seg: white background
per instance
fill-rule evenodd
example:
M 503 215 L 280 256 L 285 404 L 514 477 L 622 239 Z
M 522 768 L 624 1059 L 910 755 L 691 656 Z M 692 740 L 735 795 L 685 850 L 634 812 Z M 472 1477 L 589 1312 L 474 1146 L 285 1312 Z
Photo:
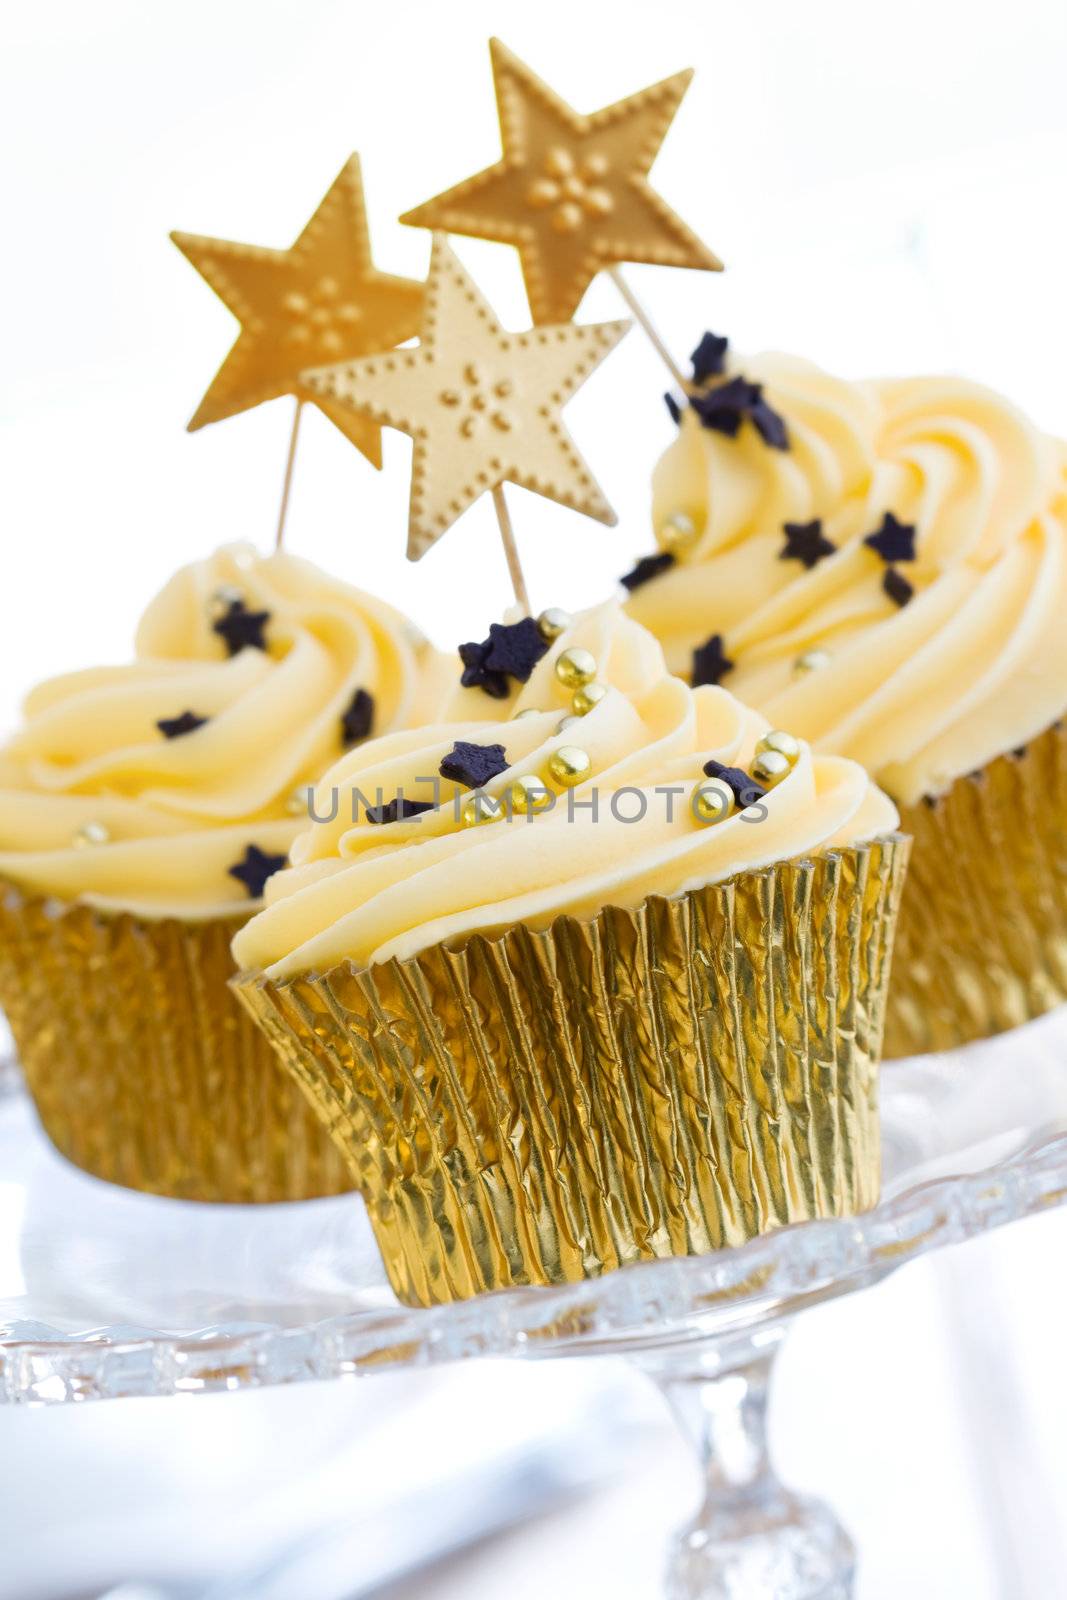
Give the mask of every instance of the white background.
M 499 145 L 485 37 L 494 30 L 579 109 L 592 109 L 689 63 L 699 71 L 655 170 L 656 185 L 728 264 L 720 277 L 636 267 L 628 275 L 680 357 L 709 325 L 745 349 L 774 346 L 812 356 L 848 374 L 955 367 L 1005 389 L 1050 429 L 1067 434 L 1067 206 L 1067 10 L 1060 1 L 689 0 L 505 3 L 207 0 L 7 5 L 0 73 L 0 207 L 4 236 L 0 314 L 0 664 L 0 723 L 10 723 L 22 692 L 44 674 L 126 655 L 140 607 L 176 566 L 236 537 L 270 544 L 291 411 L 283 401 L 189 437 L 182 428 L 235 334 L 229 315 L 166 238 L 171 227 L 283 247 L 294 238 L 351 149 L 361 151 L 377 262 L 413 276 L 425 270 L 429 237 L 396 224 L 397 214 L 494 159 Z M 836 1500 L 867 1550 L 861 1600 L 908 1595 L 1006 1600 L 1058 1590 L 1063 1569 L 1047 1567 L 1048 1584 L 999 1572 L 977 1483 L 1000 1470 L 999 1415 L 1024 1416 L 1030 1467 L 1005 1454 L 1008 1496 L 1032 1518 L 1018 1535 L 1038 1564 L 1055 1506 L 1067 1522 L 1061 1292 L 1051 1268 L 1064 1259 L 1064 1229 L 1048 1218 L 806 1320 L 784 1365 L 778 1444 L 787 1471 Z M 211 1458 L 201 1517 L 260 1494 L 278 1416 L 299 1431 L 299 1395 L 223 1401 L 176 1413 L 166 1406 L 0 1419 L 0 1542 L 19 1571 L 3 1600 L 21 1600 L 31 1569 L 41 1583 L 68 1530 L 107 1513 L 138 1548 L 190 1552 L 204 1527 L 181 1514 Z M 322 418 L 308 412 L 294 490 L 289 545 L 404 607 L 445 646 L 480 632 L 509 598 L 488 506 L 478 507 L 416 567 L 403 561 L 409 442 L 387 435 L 386 470 L 378 476 Z M 670 436 L 657 360 L 635 331 L 571 406 L 568 420 L 621 517 L 613 533 L 515 490 L 512 505 L 535 604 L 590 602 L 648 544 L 648 473 Z M 586 1522 L 539 1536 L 535 1550 L 493 1552 L 448 1595 L 584 1594 L 653 1600 L 657 1545 L 636 1538 L 641 1505 L 660 1534 L 683 1513 L 687 1486 L 678 1461 L 648 1474 L 593 1526 L 611 1578 L 577 1577 Z M 964 1297 L 993 1286 L 1007 1389 L 994 1406 L 990 1378 L 959 1390 L 958 1341 L 943 1312 L 949 1272 Z M 509 324 L 525 325 L 518 263 L 506 248 L 460 241 L 458 249 Z M 620 314 L 607 280 L 590 290 L 582 319 Z M 359 1434 L 362 1401 L 349 1389 L 326 1406 Z M 988 1339 L 988 1298 L 972 1318 Z M 285 1460 L 270 1463 L 275 1492 L 285 1478 Z
M 285 399 L 188 437 L 182 429 L 234 337 L 233 319 L 167 238 L 177 228 L 265 244 L 289 245 L 352 148 L 361 151 L 377 260 L 412 276 L 426 269 L 429 235 L 397 224 L 399 213 L 496 158 L 498 138 L 486 38 L 494 30 L 580 109 L 592 109 L 690 63 L 699 70 L 653 174 L 662 192 L 728 264 L 720 276 L 637 266 L 628 274 L 680 357 L 709 325 L 745 349 L 775 346 L 810 355 L 850 374 L 956 366 L 1005 388 L 1049 427 L 1067 432 L 1064 319 L 1067 11 L 1057 0 L 900 0 L 892 6 L 837 0 L 740 5 L 719 0 L 511 5 L 410 0 L 373 6 L 358 0 L 58 1 L 9 9 L 0 78 L 3 257 L 0 647 L 0 723 L 11 720 L 21 691 L 44 674 L 124 655 L 142 604 L 177 565 L 235 537 L 271 542 L 290 416 Z M 318 413 L 308 413 L 292 504 L 290 547 L 403 605 L 445 646 L 484 628 L 510 598 L 488 502 L 477 507 L 417 565 L 404 561 L 410 442 L 387 434 L 385 471 L 377 475 Z M 648 545 L 649 470 L 670 436 L 658 359 L 635 330 L 569 407 L 569 422 L 621 518 L 615 531 L 513 490 L 514 517 L 535 604 L 589 602 Z M 522 327 L 526 311 L 516 257 L 506 247 L 461 240 L 458 247 L 507 322 Z M 618 296 L 607 279 L 594 284 L 580 312 L 588 321 L 620 314 Z

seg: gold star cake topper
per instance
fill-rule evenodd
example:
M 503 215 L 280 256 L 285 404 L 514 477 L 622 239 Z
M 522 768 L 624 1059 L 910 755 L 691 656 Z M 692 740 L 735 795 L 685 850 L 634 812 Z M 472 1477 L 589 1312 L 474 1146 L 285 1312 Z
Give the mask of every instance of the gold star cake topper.
M 565 322 L 573 316 L 593 276 L 622 262 L 640 262 L 721 271 L 722 264 L 651 187 L 647 176 L 693 74 L 685 70 L 588 116 L 577 113 L 495 38 L 490 45 L 503 148 L 500 161 L 402 216 L 401 222 L 509 243 L 519 250 L 534 323 Z
M 419 347 L 307 371 L 303 377 L 313 392 L 331 403 L 363 411 L 375 421 L 409 433 L 414 438 L 408 556 L 417 561 L 486 490 L 494 493 L 506 546 L 510 535 L 500 489 L 508 480 L 612 526 L 615 516 L 561 420 L 562 407 L 628 329 L 629 322 L 541 327 L 517 334 L 506 331 L 442 236 L 435 236 Z
M 424 294 L 423 284 L 379 271 L 372 262 L 359 159 L 352 155 L 290 249 L 274 249 L 175 232 L 173 241 L 241 323 L 241 332 L 188 425 L 191 431 L 234 415 L 282 395 L 313 401 L 376 468 L 381 466 L 381 430 L 368 416 L 331 403 L 327 397 L 313 393 L 301 382 L 301 371 L 320 362 L 346 360 L 395 347 L 418 332 Z

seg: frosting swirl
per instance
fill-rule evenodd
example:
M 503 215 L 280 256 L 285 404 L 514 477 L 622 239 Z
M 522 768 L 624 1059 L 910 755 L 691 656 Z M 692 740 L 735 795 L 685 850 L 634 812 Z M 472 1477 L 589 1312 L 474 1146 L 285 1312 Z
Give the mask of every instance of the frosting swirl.
M 149 605 L 137 632 L 134 662 L 76 672 L 41 684 L 25 701 L 23 724 L 0 751 L 0 876 L 28 890 L 152 916 L 211 917 L 247 911 L 251 889 L 229 873 L 251 844 L 267 855 L 285 855 L 308 815 L 298 792 L 318 777 L 344 746 L 343 715 L 360 688 L 370 696 L 372 731 L 384 731 L 417 721 L 433 698 L 441 659 L 393 608 L 284 553 L 260 559 L 250 547 L 234 546 L 179 571 Z M 231 654 L 212 623 L 239 596 L 247 612 L 267 613 L 263 649 L 248 647 Z M 189 713 L 196 726 L 168 738 L 159 725 Z
M 697 821 L 689 802 L 710 758 L 730 767 L 747 764 L 766 723 L 721 688 L 693 689 L 666 673 L 656 644 L 611 602 L 576 619 L 536 667 L 509 710 L 529 712 L 496 719 L 447 721 L 371 741 L 343 758 L 317 787 L 313 824 L 295 843 L 292 866 L 268 884 L 266 907 L 236 936 L 233 954 L 243 969 L 267 968 L 272 978 L 327 969 L 346 958 L 361 966 L 411 954 L 432 944 L 517 923 L 541 927 L 562 913 L 590 916 L 607 904 L 634 906 L 650 894 L 672 894 L 776 861 L 892 831 L 896 810 L 855 763 L 802 750 L 789 772 L 756 806 L 709 825 Z M 457 741 L 503 745 L 507 766 L 483 791 L 500 798 L 518 776 L 545 774 L 558 747 L 578 744 L 591 760 L 589 778 L 558 796 L 553 808 L 463 827 L 460 808 L 468 790 L 434 776 Z M 577 647 L 593 652 L 606 693 L 578 723 L 559 729 L 568 698 L 555 669 L 560 653 Z M 403 792 L 406 799 L 440 800 L 432 810 L 381 826 L 368 822 L 365 808 Z
M 944 791 L 955 779 L 1045 730 L 1067 707 L 1067 633 L 1057 621 L 1067 605 L 1067 452 L 998 394 L 960 379 L 936 376 L 849 384 L 799 360 L 766 355 L 743 364 L 788 422 L 790 450 L 770 451 L 750 427 L 731 438 L 703 427 L 691 409 L 653 475 L 653 518 L 658 530 L 678 511 L 690 518 L 695 536 L 675 566 L 634 592 L 628 610 L 661 638 L 671 670 L 689 673 L 694 649 L 718 632 L 732 667 L 725 680 L 732 691 L 817 747 L 860 760 L 904 804 Z M 887 513 L 916 528 L 915 557 L 892 568 L 905 583 L 902 604 L 885 589 L 887 565 L 864 541 Z M 809 568 L 783 556 L 784 524 L 815 521 L 837 550 Z M 796 660 L 814 650 L 822 653 L 818 670 L 798 676 Z

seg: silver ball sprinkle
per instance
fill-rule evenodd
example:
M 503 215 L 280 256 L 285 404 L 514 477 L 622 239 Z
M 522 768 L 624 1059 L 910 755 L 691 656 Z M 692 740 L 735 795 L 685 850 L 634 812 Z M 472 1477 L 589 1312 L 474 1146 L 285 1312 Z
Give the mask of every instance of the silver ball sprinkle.
M 289 814 L 295 816 L 309 816 L 311 804 L 314 793 L 314 785 L 302 785 L 293 790 L 286 803 L 286 809 Z
M 111 835 L 106 826 L 98 821 L 90 820 L 80 827 L 73 836 L 72 843 L 74 848 L 81 849 L 99 846 L 110 842 Z
M 242 602 L 245 598 L 242 590 L 232 585 L 221 585 L 212 592 L 210 599 L 209 608 L 212 619 L 218 619 L 227 613 L 231 607 Z
M 798 656 L 793 663 L 793 673 L 798 676 L 823 669 L 830 664 L 832 658 L 828 651 L 821 649 L 812 649 Z
M 686 549 L 693 544 L 697 536 L 696 526 L 692 518 L 685 512 L 675 511 L 665 518 L 658 531 L 658 541 L 662 549 L 671 553 L 676 553 Z

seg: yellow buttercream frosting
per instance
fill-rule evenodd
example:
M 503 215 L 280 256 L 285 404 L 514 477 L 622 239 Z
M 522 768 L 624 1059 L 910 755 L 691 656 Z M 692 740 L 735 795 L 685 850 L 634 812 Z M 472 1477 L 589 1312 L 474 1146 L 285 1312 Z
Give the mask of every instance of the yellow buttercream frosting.
M 771 450 L 748 422 L 732 438 L 703 426 L 690 408 L 654 473 L 653 518 L 664 542 L 676 512 L 689 519 L 694 535 L 673 568 L 635 590 L 627 609 L 661 639 L 670 669 L 689 675 L 694 649 L 718 633 L 732 668 L 722 680 L 734 693 L 821 750 L 858 759 L 903 804 L 945 791 L 955 779 L 1039 734 L 1067 708 L 1067 451 L 997 393 L 961 379 L 941 376 L 848 383 L 794 358 L 763 356 L 738 364 L 787 422 L 790 449 Z M 916 559 L 894 565 L 914 594 L 902 606 L 885 590 L 886 564 L 864 541 L 888 512 L 916 529 Z M 785 524 L 818 520 L 836 552 L 809 568 L 783 556 Z M 814 670 L 796 663 L 816 651 Z
M 285 855 L 307 818 L 298 791 L 318 778 L 344 747 L 342 717 L 360 688 L 373 699 L 372 733 L 409 726 L 440 698 L 438 671 L 443 661 L 396 610 L 286 553 L 261 558 L 248 546 L 232 546 L 179 571 L 150 604 L 140 624 L 132 663 L 76 672 L 45 682 L 28 696 L 22 725 L 0 750 L 0 876 L 29 891 L 155 917 L 199 918 L 232 915 L 253 906 L 247 885 L 229 874 L 251 844 L 268 855 Z M 247 647 L 232 655 L 212 624 L 237 596 L 247 611 L 268 613 L 263 633 L 266 649 Z M 169 739 L 157 725 L 190 712 L 204 723 Z
M 801 750 L 790 771 L 757 805 L 709 825 L 698 821 L 689 802 L 709 759 L 747 770 L 766 722 L 721 688 L 692 689 L 668 672 L 656 642 L 612 602 L 575 618 L 508 702 L 494 702 L 481 690 L 464 690 L 444 721 L 370 741 L 341 758 L 317 787 L 313 822 L 294 845 L 292 867 L 269 881 L 265 908 L 238 934 L 233 950 L 239 966 L 278 977 L 328 969 L 345 958 L 362 966 L 409 955 L 438 942 L 521 923 L 538 928 L 564 912 L 583 918 L 610 904 L 633 907 L 650 894 L 671 895 L 774 862 L 876 837 L 896 827 L 896 810 L 855 762 Z M 558 797 L 552 809 L 463 826 L 464 787 L 439 778 L 439 767 L 458 741 L 503 747 L 507 768 L 485 785 L 487 795 L 501 798 L 519 776 L 541 777 Z M 562 652 L 577 649 L 590 651 L 607 692 L 585 716 L 561 729 L 571 698 L 555 667 Z M 551 778 L 550 757 L 562 745 L 577 746 L 590 757 L 590 777 L 566 792 Z M 432 810 L 385 824 L 368 821 L 367 810 L 402 794 L 409 801 L 436 802 Z

